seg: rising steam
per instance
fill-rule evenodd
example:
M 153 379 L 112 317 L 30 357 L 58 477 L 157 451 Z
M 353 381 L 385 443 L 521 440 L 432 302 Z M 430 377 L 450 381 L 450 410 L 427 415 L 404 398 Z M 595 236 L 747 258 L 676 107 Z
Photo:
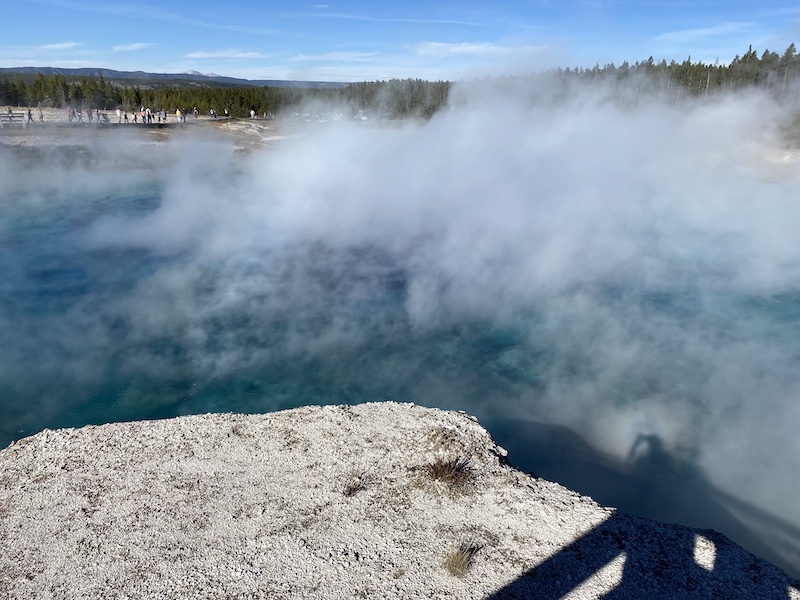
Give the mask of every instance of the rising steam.
M 654 96 L 625 106 L 589 91 L 556 103 L 536 103 L 487 88 L 454 95 L 459 101 L 424 125 L 374 128 L 334 124 L 309 128 L 295 138 L 249 154 L 235 153 L 218 140 L 176 135 L 169 143 L 114 150 L 114 171 L 47 153 L 22 166 L 18 157 L 0 161 L 0 238 L 6 302 L 0 303 L 0 419 L 4 441 L 86 410 L 86 421 L 104 419 L 110 402 L 121 419 L 209 410 L 270 410 L 299 403 L 395 399 L 561 425 L 578 432 L 600 451 L 624 461 L 638 436 L 656 436 L 672 454 L 698 465 L 715 485 L 797 523 L 800 400 L 800 238 L 798 165 L 781 135 L 791 111 L 756 93 L 673 105 Z M 214 399 L 222 394 L 234 399 L 229 407 Z

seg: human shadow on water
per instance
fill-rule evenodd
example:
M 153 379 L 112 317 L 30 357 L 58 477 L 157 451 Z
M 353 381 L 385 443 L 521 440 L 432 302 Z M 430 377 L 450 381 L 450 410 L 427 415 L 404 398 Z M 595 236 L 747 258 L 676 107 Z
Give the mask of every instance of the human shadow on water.
M 491 598 L 561 598 L 611 563 L 622 565 L 616 586 L 601 596 L 607 598 L 686 598 L 729 597 L 788 598 L 790 584 L 800 590 L 800 582 L 791 579 L 786 574 L 736 546 L 731 540 L 794 575 L 800 570 L 800 528 L 715 487 L 694 463 L 673 456 L 658 436 L 643 433 L 633 443 L 626 459 L 620 460 L 597 451 L 574 432 L 563 427 L 541 423 L 496 420 L 487 424 L 498 442 L 508 450 L 511 461 L 524 470 L 562 484 L 627 513 L 661 521 L 702 528 L 698 530 L 672 525 L 665 525 L 619 512 L 498 592 Z M 712 566 L 699 564 L 695 552 L 700 535 L 713 549 L 714 560 Z

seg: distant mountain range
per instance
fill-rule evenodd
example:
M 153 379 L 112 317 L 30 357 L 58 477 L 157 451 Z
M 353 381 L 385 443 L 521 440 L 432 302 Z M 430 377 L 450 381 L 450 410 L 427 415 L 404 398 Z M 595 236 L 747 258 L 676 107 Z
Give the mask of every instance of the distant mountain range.
M 62 75 L 67 78 L 98 77 L 102 76 L 105 80 L 130 85 L 139 85 L 180 84 L 181 82 L 192 85 L 203 85 L 211 87 L 251 86 L 293 87 L 302 88 L 343 88 L 349 84 L 342 82 L 296 81 L 290 80 L 251 80 L 220 76 L 215 74 L 205 74 L 193 71 L 175 74 L 157 73 L 150 73 L 142 71 L 120 71 L 102 68 L 65 68 L 43 67 L 13 67 L 11 68 L 0 68 L 0 77 L 18 75 L 26 79 L 31 78 L 40 73 L 45 76 Z

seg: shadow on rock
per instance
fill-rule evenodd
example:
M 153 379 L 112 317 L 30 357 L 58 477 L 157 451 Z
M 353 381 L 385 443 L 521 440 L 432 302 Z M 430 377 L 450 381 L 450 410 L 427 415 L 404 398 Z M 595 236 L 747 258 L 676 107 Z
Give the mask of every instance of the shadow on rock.
M 765 600 L 785 600 L 790 598 L 790 586 L 800 585 L 778 569 L 742 549 L 720 534 L 710 530 L 695 530 L 679 526 L 658 524 L 644 519 L 616 513 L 607 520 L 491 596 L 490 600 L 528 599 L 555 600 L 570 594 L 582 598 L 627 599 L 641 598 L 654 599 L 759 598 Z
M 508 450 L 511 462 L 520 469 L 559 483 L 591 497 L 603 505 L 616 507 L 622 512 L 663 522 L 710 530 L 709 535 L 718 536 L 720 532 L 744 548 L 770 562 L 795 577 L 800 576 L 800 527 L 765 511 L 714 486 L 700 468 L 690 460 L 681 459 L 671 454 L 661 439 L 657 435 L 642 434 L 634 441 L 626 458 L 621 460 L 597 450 L 571 429 L 531 421 L 487 420 L 487 426 L 499 444 Z M 631 553 L 640 543 L 646 547 L 654 541 L 643 535 L 625 542 L 623 551 L 617 544 L 607 552 L 628 552 L 627 564 L 637 564 L 637 557 L 641 552 L 650 553 L 653 548 Z M 615 527 L 613 518 L 608 525 L 589 535 L 579 548 L 594 547 Z M 692 544 L 682 544 L 684 555 L 692 557 Z M 757 593 L 754 597 L 774 598 Z M 695 534 L 687 531 L 687 540 Z

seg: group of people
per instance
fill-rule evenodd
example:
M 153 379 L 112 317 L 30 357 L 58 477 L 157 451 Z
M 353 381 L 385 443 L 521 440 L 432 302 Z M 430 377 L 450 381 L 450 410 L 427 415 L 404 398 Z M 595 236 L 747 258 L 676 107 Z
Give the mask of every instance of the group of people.
M 128 122 L 138 123 L 141 117 L 141 124 L 162 123 L 167 123 L 167 111 L 163 109 L 156 111 L 152 111 L 150 107 L 141 106 L 140 111 L 131 111 L 130 117 L 128 111 L 118 108 L 116 110 L 116 115 L 119 123 L 130 123 Z M 181 112 L 178 108 L 176 115 L 179 122 L 181 119 Z
M 167 123 L 168 117 L 168 112 L 164 109 L 154 111 L 149 107 L 142 106 L 137 112 L 136 110 L 129 112 L 120 108 L 116 108 L 117 123 L 138 123 L 141 117 L 141 124 L 149 124 L 156 123 L 163 124 Z M 93 113 L 91 109 L 87 110 L 88 122 L 92 123 L 94 114 L 98 124 L 110 122 L 108 116 L 97 108 Z M 68 105 L 66 109 L 69 122 L 84 122 L 81 107 L 76 110 Z M 185 122 L 186 118 L 186 110 L 176 109 L 175 116 L 178 122 Z M 43 122 L 43 117 L 41 109 L 39 109 L 39 120 Z M 29 123 L 33 121 L 30 109 L 28 112 Z M 195 107 L 194 112 L 195 118 L 197 118 L 197 110 Z
M 165 109 L 154 111 L 149 107 L 142 106 L 139 110 L 129 112 L 120 108 L 116 108 L 117 123 L 138 123 L 140 118 L 142 124 L 167 124 L 168 114 Z M 98 124 L 110 122 L 108 116 L 98 108 L 94 112 L 89 108 L 86 113 L 90 125 L 96 117 Z M 84 121 L 82 108 L 73 109 L 71 105 L 67 105 L 66 110 L 68 120 L 71 124 L 73 121 L 83 123 Z M 176 109 L 174 114 L 177 122 L 185 122 L 189 113 L 184 109 Z M 27 113 L 27 119 L 26 124 L 34 123 L 33 111 L 29 109 Z M 38 108 L 38 121 L 43 124 L 44 120 L 42 109 Z M 199 110 L 195 107 L 190 111 L 196 120 L 199 114 Z M 263 119 L 272 119 L 275 117 L 268 111 L 263 114 Z M 218 115 L 212 107 L 209 112 L 210 117 L 216 119 Z M 250 119 L 257 118 L 255 110 L 250 110 Z M 224 111 L 224 117 L 230 117 L 227 107 Z M 9 115 L 12 108 L 8 108 Z
M 66 109 L 69 122 L 77 121 L 79 122 L 83 122 L 82 111 L 80 107 L 78 107 L 77 111 L 73 109 L 69 104 Z M 88 113 L 89 122 L 91 122 L 92 116 L 91 110 L 89 110 Z
M 271 120 L 275 118 L 272 113 L 266 110 L 263 114 L 263 119 Z M 217 113 L 213 108 L 209 110 L 209 114 L 212 118 L 217 119 Z M 254 119 L 258 118 L 254 109 L 251 109 L 249 115 L 250 119 Z M 229 118 L 230 114 L 227 108 L 225 108 L 223 113 L 225 118 Z M 197 117 L 197 110 L 195 107 L 194 112 L 195 119 Z
M 83 123 L 83 111 L 79 105 L 77 110 L 68 105 L 67 108 L 67 120 L 71 123 L 75 121 L 79 123 Z M 100 114 L 100 109 L 98 108 L 95 114 L 97 115 L 97 122 L 100 123 L 104 118 L 107 123 L 109 118 Z M 93 114 L 92 109 L 86 110 L 86 116 L 90 124 L 92 121 Z M 42 110 L 40 107 L 39 112 L 39 120 L 42 121 Z

